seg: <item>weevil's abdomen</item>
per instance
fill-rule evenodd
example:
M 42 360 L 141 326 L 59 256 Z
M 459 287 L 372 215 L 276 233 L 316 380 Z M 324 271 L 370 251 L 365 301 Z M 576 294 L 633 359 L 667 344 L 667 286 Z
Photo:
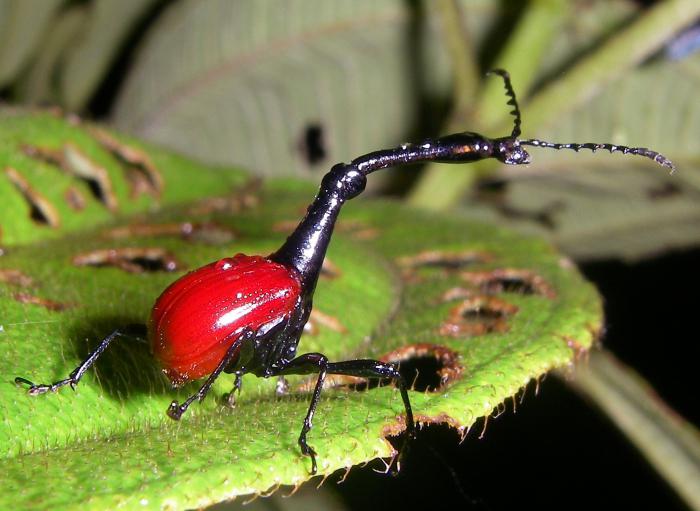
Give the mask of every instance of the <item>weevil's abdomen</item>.
M 300 296 L 301 282 L 295 271 L 263 257 L 239 254 L 231 258 L 225 258 L 188 273 L 169 286 L 156 301 L 150 317 L 148 328 L 154 354 L 173 385 L 178 386 L 192 380 L 206 376 L 213 372 L 239 333 L 245 328 L 264 331 L 289 318 Z

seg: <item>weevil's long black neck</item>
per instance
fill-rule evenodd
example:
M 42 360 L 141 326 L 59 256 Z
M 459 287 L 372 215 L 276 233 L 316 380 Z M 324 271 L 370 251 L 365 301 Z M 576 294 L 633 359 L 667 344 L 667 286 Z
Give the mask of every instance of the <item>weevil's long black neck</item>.
M 363 191 L 366 183 L 366 177 L 351 164 L 337 164 L 324 176 L 318 194 L 309 207 L 304 218 L 278 251 L 269 257 L 273 260 L 295 268 L 299 273 L 302 279 L 305 295 L 312 296 L 331 237 L 337 217 L 344 202 L 354 197 Z
M 434 161 L 448 163 L 461 163 L 482 159 L 487 156 L 484 152 L 484 146 L 491 152 L 494 141 L 473 133 L 461 133 L 423 142 L 419 144 L 405 144 L 396 148 L 378 151 L 358 157 L 348 164 L 337 164 L 324 176 L 319 192 L 308 209 L 305 217 L 278 251 L 271 255 L 271 259 L 295 268 L 302 277 L 305 292 L 309 296 L 313 293 L 338 215 L 343 204 L 361 193 L 366 186 L 366 175 L 377 170 L 403 164 L 417 163 L 423 161 Z
M 493 145 L 493 141 L 476 133 L 466 132 L 445 136 L 435 140 L 427 140 L 418 144 L 404 144 L 396 148 L 377 151 L 358 157 L 351 162 L 358 170 L 366 175 L 377 170 L 398 165 L 430 161 L 440 163 L 465 163 L 482 159 L 491 155 L 486 155 L 484 149 L 488 152 Z

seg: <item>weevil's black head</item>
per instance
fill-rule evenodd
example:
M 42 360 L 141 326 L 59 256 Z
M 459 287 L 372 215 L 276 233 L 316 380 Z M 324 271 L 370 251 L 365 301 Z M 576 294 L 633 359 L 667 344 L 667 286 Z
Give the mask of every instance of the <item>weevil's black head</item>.
M 516 138 L 506 137 L 505 138 L 495 139 L 494 144 L 493 156 L 503 163 L 516 165 L 521 164 L 530 164 L 530 158 L 529 153 L 522 148 L 519 141 Z

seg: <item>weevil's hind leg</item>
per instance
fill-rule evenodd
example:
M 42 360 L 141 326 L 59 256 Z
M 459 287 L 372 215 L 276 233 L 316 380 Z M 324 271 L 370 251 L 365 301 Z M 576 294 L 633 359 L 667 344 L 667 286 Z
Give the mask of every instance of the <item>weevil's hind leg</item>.
M 50 384 L 36 384 L 26 378 L 20 377 L 16 377 L 14 381 L 18 385 L 23 384 L 29 386 L 28 391 L 30 395 L 34 396 L 50 392 L 54 392 L 69 384 L 74 390 L 84 374 L 97 360 L 114 340 L 119 337 L 127 337 L 134 338 L 145 337 L 145 327 L 142 325 L 130 325 L 124 328 L 115 330 L 101 341 L 97 347 L 70 373 L 68 377 Z
M 398 384 L 406 412 L 407 436 L 401 451 L 400 458 L 406 455 L 408 443 L 415 435 L 415 428 L 412 411 L 406 385 L 403 379 L 395 365 L 374 360 L 354 360 L 334 363 L 330 363 L 324 355 L 317 353 L 309 353 L 300 356 L 293 360 L 278 373 L 281 374 L 308 374 L 318 371 L 319 375 L 313 393 L 311 401 L 298 441 L 300 447 L 303 454 L 311 457 L 312 463 L 312 475 L 317 472 L 316 453 L 307 443 L 307 435 L 312 427 L 312 422 L 319 400 L 326 374 L 336 374 L 372 378 L 383 378 L 390 379 Z
M 175 399 L 171 403 L 167 411 L 167 415 L 174 420 L 179 420 L 188 408 L 195 400 L 202 401 L 206 396 L 214 382 L 227 366 L 232 363 L 235 357 L 239 355 L 239 351 L 243 343 L 254 339 L 257 332 L 247 327 L 242 333 L 231 334 L 231 336 L 237 335 L 238 337 L 234 340 L 224 356 L 217 366 L 197 392 L 188 398 L 181 405 Z
M 405 409 L 406 420 L 406 435 L 404 439 L 396 465 L 396 470 L 391 470 L 395 474 L 397 473 L 402 461 L 408 453 L 411 441 L 415 438 L 416 432 L 412 409 L 408 395 L 406 383 L 395 364 L 368 359 L 360 359 L 338 362 L 329 364 L 327 369 L 329 374 L 336 374 L 369 378 L 391 379 L 399 388 Z

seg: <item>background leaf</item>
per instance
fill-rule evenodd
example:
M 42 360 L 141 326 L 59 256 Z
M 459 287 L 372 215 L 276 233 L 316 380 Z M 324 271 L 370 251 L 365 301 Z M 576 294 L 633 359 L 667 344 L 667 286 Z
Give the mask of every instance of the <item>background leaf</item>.
M 533 150 L 532 155 L 537 164 L 526 169 L 505 169 L 496 180 L 484 183 L 480 193 L 473 194 L 463 205 L 471 211 L 481 208 L 488 210 L 487 216 L 494 216 L 511 225 L 548 237 L 566 252 L 580 260 L 620 257 L 626 259 L 639 259 L 664 249 L 685 247 L 696 244 L 700 238 L 700 210 L 697 206 L 700 189 L 700 172 L 696 140 L 700 135 L 700 104 L 697 100 L 700 71 L 700 57 L 696 56 L 683 62 L 657 61 L 614 83 L 586 105 L 564 116 L 534 135 L 547 140 L 562 141 L 606 141 L 626 145 L 644 144 L 672 155 L 679 171 L 672 174 L 638 158 L 624 158 L 619 155 L 591 155 L 583 153 L 574 156 L 568 151 Z
M 3 0 L 0 4 L 0 87 L 7 85 L 15 76 L 30 57 L 37 46 L 52 17 L 57 11 L 61 4 L 61 0 Z
M 307 175 L 311 171 L 323 171 L 331 162 L 344 161 L 376 147 L 395 143 L 424 127 L 417 125 L 438 117 L 447 99 L 447 63 L 435 34 L 435 20 L 401 1 L 311 2 L 288 2 L 281 8 L 275 1 L 205 2 L 182 1 L 168 10 L 154 27 L 139 56 L 116 105 L 113 120 L 118 127 L 210 162 L 242 165 L 262 175 Z M 479 15 L 469 24 L 480 38 L 494 21 L 497 7 L 493 2 L 473 2 L 472 10 Z M 320 127 L 322 154 L 310 161 L 302 150 L 308 131 L 314 127 Z
M 79 267 L 71 263 L 77 253 L 100 248 L 155 247 L 168 249 L 186 269 L 236 252 L 269 253 L 283 240 L 289 221 L 297 220 L 314 191 L 308 184 L 287 180 L 267 183 L 258 194 L 259 205 L 232 214 L 216 210 L 211 199 L 197 205 L 170 207 L 144 217 L 125 218 L 128 225 L 156 225 L 197 221 L 237 232 L 236 241 L 211 242 L 177 236 L 105 238 L 118 224 L 81 229 L 58 239 L 13 248 L 0 261 L 4 270 L 18 271 L 30 281 L 8 281 L 0 286 L 3 354 L 0 366 L 5 384 L 0 387 L 0 427 L 2 507 L 43 508 L 195 508 L 238 495 L 258 493 L 281 484 L 297 485 L 309 478 L 308 461 L 300 455 L 295 441 L 309 400 L 295 379 L 291 397 L 274 398 L 274 382 L 246 376 L 241 400 L 234 411 L 221 406 L 221 399 L 232 383 L 221 377 L 210 397 L 175 424 L 162 413 L 172 398 L 192 393 L 194 385 L 171 394 L 144 346 L 125 343 L 106 354 L 73 395 L 66 391 L 34 399 L 11 383 L 15 375 L 51 380 L 68 373 L 94 342 L 117 326 L 145 320 L 152 301 L 174 276 L 160 272 L 129 273 L 117 267 Z M 445 422 L 463 432 L 535 378 L 554 367 L 570 364 L 573 358 L 590 347 L 600 327 L 600 303 L 594 289 L 582 280 L 573 266 L 541 242 L 469 220 L 421 213 L 387 202 L 358 201 L 348 205 L 328 254 L 337 275 L 320 283 L 314 308 L 340 321 L 347 333 L 321 325 L 317 335 L 303 337 L 300 350 L 325 352 L 332 360 L 371 356 L 393 359 L 441 358 L 446 382 L 439 390 L 410 393 L 420 423 Z M 395 452 L 385 437 L 402 429 L 400 397 L 393 387 L 383 387 L 362 392 L 343 387 L 324 394 L 309 442 L 319 451 L 319 473 L 325 474 Z M 174 170 L 165 186 L 176 190 L 190 186 Z M 82 127 L 67 128 L 86 151 L 91 142 L 77 135 Z M 436 355 L 438 349 L 456 356 L 449 361 Z M 504 270 L 511 273 L 504 281 L 493 276 Z M 511 272 L 530 271 L 518 280 Z M 33 131 L 21 137 L 33 142 Z M 479 281 L 484 272 L 493 279 Z M 475 298 L 481 305 L 468 307 Z

